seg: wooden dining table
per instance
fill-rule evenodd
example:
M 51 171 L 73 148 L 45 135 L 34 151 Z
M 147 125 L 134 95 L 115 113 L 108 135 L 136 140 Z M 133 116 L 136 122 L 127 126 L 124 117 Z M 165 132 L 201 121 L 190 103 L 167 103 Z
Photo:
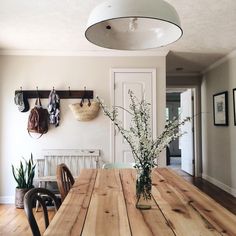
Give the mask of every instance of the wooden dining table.
M 84 169 L 76 181 L 56 214 L 44 234 L 46 236 L 73 236 L 77 235 L 90 236 L 127 236 L 131 235 L 136 236 L 147 236 L 151 235 L 164 236 L 174 235 L 181 236 L 185 236 L 232 235 L 236 235 L 236 216 L 230 212 L 172 170 L 167 168 L 157 168 L 152 171 L 152 192 L 151 209 L 147 210 L 140 210 L 135 207 L 136 199 L 135 185 L 136 181 L 136 169 Z

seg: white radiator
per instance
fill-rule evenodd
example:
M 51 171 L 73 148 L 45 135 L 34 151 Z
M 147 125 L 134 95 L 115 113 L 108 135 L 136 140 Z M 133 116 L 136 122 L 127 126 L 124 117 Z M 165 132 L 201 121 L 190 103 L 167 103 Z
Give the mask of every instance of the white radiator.
M 37 164 L 36 175 L 36 179 L 40 181 L 40 180 L 44 181 L 51 179 L 52 181 L 55 179 L 56 175 L 56 171 L 57 165 L 61 163 L 65 163 L 68 167 L 72 173 L 73 176 L 75 177 L 79 175 L 81 169 L 88 168 L 99 168 L 100 166 L 100 161 L 99 159 L 100 155 L 100 151 L 97 149 L 48 149 L 42 151 L 42 158 L 36 160 Z

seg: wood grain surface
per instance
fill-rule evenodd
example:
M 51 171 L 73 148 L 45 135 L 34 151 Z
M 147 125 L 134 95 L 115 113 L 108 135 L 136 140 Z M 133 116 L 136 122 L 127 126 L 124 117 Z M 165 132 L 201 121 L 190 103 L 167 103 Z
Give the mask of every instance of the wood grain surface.
M 83 170 L 81 174 L 77 180 L 50 224 L 44 235 L 61 235 L 66 236 L 73 235 L 93 236 L 91 235 L 101 236 L 127 236 L 131 235 L 138 236 L 149 236 L 153 235 L 162 236 L 196 236 L 223 235 L 236 236 L 236 216 L 224 208 L 191 184 L 185 181 L 172 170 L 165 168 L 153 169 L 152 176 L 153 181 L 152 194 L 153 197 L 151 201 L 152 207 L 150 210 L 138 210 L 135 206 L 136 200 L 135 191 L 136 171 L 131 169 L 91 170 Z
M 89 170 L 83 170 L 80 175 L 80 176 L 75 183 L 68 194 L 56 215 L 55 216 L 49 226 L 51 226 L 45 231 L 44 235 L 53 236 L 60 236 L 73 235 L 71 236 L 81 235 L 83 228 L 84 223 L 93 190 L 96 177 L 97 173 L 97 169 L 91 169 Z
M 32 232 L 28 222 L 28 220 L 25 214 L 24 209 L 17 209 L 16 210 L 15 205 L 2 205 L 1 203 L 0 208 L 0 236 L 32 236 Z M 45 231 L 45 228 L 44 217 L 42 209 L 41 209 L 36 213 L 34 215 L 36 220 L 38 224 L 41 234 Z M 51 220 L 55 214 L 55 210 L 52 208 L 48 210 L 49 219 L 51 222 Z
M 96 235 L 97 236 L 108 236 L 131 235 L 129 225 L 125 202 L 122 189 L 122 186 L 120 181 L 119 170 L 99 170 L 97 176 L 96 181 L 87 216 L 86 221 L 84 226 L 83 235 L 86 236 Z
M 136 170 L 120 170 L 123 189 L 124 194 L 127 208 L 127 213 L 129 218 L 132 235 L 142 236 L 157 235 L 166 235 L 164 236 L 174 235 L 173 230 L 169 227 L 167 222 L 159 208 L 153 199 L 151 203 L 153 207 L 149 210 L 140 210 L 136 209 L 135 205 L 136 201 L 136 192 L 135 188 L 136 182 Z
M 190 203 L 190 201 L 186 201 L 182 195 L 182 192 L 178 192 L 175 186 L 170 185 L 167 180 L 156 171 L 155 171 L 153 175 L 153 184 L 152 193 L 155 200 L 168 222 L 171 227 L 176 235 L 184 235 L 188 232 L 191 232 L 191 236 L 200 235 L 208 236 L 209 235 L 220 235 L 208 221 L 202 219 L 202 216 L 194 209 Z
M 164 168 L 160 168 L 153 173 L 160 176 L 165 179 L 168 184 L 174 187 L 174 188 L 184 201 L 190 205 L 202 218 L 206 222 L 211 225 L 212 232 L 214 229 L 222 235 L 236 235 L 236 216 L 217 203 L 211 198 L 202 192 L 197 188 L 186 181 L 185 181 L 173 171 L 169 169 Z

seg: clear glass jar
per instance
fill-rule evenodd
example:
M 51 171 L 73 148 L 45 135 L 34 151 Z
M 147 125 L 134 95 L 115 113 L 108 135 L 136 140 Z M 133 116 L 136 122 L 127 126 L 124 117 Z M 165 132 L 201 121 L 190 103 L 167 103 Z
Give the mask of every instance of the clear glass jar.
M 137 209 L 141 209 L 143 210 L 150 209 L 151 207 L 152 198 L 151 193 L 152 184 L 151 173 L 151 168 L 147 167 L 148 168 L 143 168 L 137 169 L 136 189 L 136 198 L 137 196 L 136 207 Z

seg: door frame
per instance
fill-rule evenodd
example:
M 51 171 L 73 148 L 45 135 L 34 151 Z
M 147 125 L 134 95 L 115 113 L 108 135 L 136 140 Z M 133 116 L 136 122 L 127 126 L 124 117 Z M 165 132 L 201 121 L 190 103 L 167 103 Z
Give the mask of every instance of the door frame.
M 193 112 L 194 116 L 193 125 L 194 130 L 193 131 L 193 136 L 194 142 L 193 140 L 194 150 L 194 176 L 197 177 L 201 177 L 201 163 L 202 165 L 201 158 L 201 91 L 200 91 L 198 86 L 192 85 L 167 85 L 166 88 L 177 88 L 175 89 L 182 88 L 186 88 L 192 89 L 193 93 L 194 100 L 193 105 Z
M 156 91 L 157 93 L 156 82 L 157 78 L 156 77 L 156 69 L 154 68 L 111 68 L 110 71 L 110 99 L 111 103 L 110 106 L 113 107 L 115 103 L 115 74 L 118 73 L 146 73 L 151 73 L 152 75 L 151 81 L 152 85 L 152 113 L 153 137 L 154 138 L 158 137 L 157 136 L 157 96 Z M 113 164 L 115 160 L 115 129 L 114 125 L 110 120 L 110 160 Z

